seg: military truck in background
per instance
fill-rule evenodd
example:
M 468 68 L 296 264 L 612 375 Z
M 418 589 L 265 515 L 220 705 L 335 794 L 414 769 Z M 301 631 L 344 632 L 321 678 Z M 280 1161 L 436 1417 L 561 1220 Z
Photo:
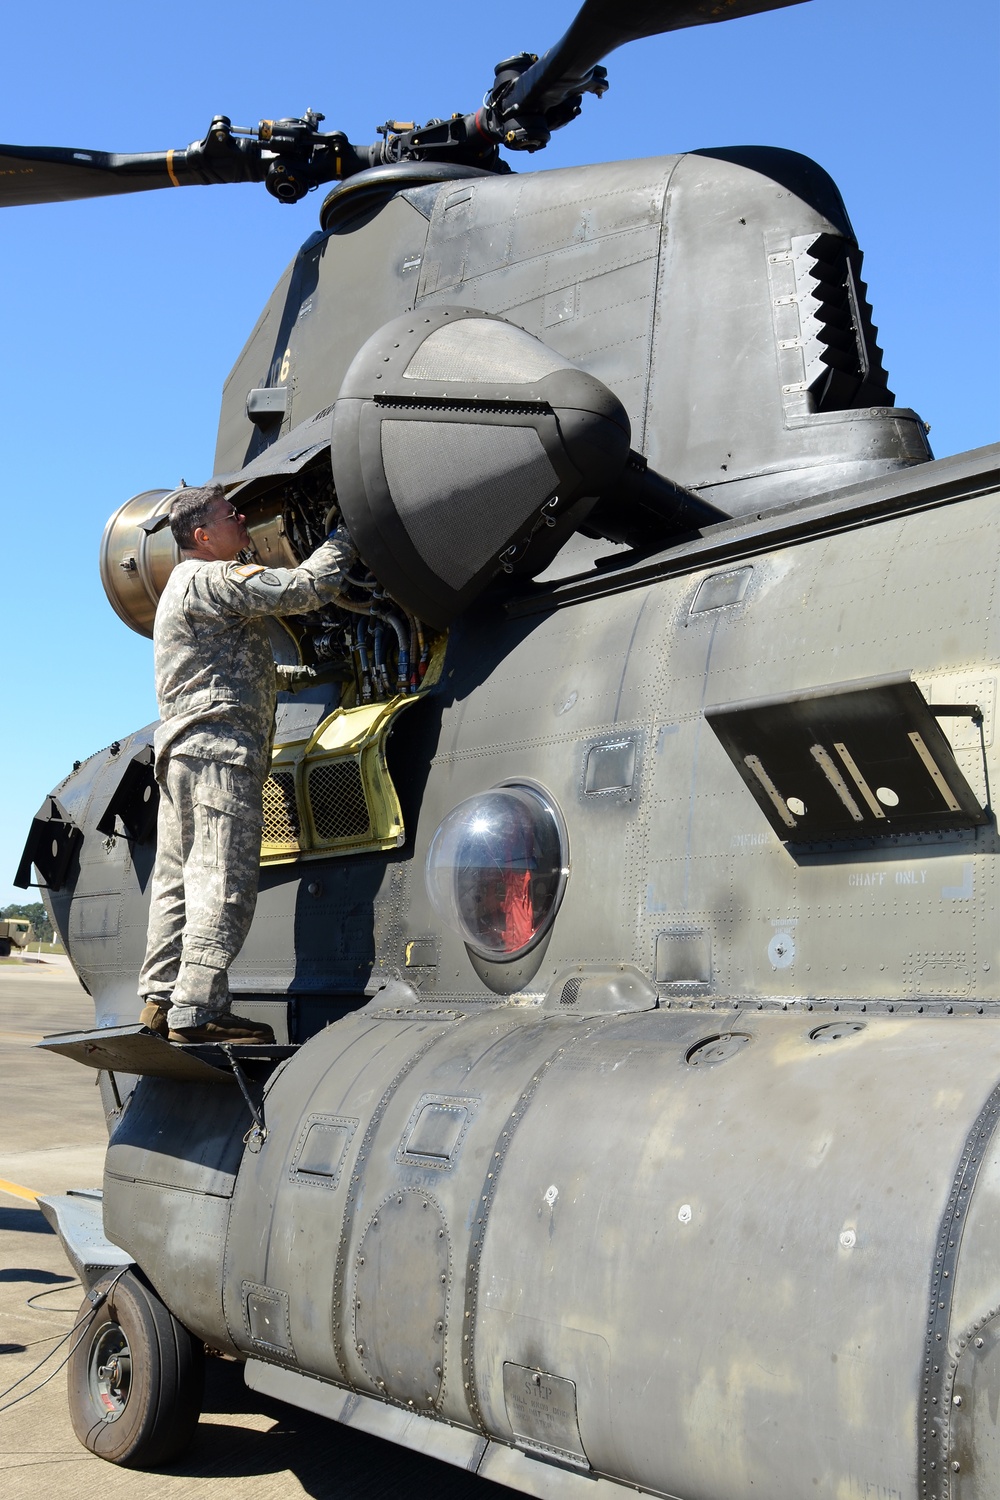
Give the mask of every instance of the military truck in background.
M 0 919 L 0 958 L 9 957 L 14 949 L 25 949 L 34 937 L 34 929 L 30 921 L 22 918 Z

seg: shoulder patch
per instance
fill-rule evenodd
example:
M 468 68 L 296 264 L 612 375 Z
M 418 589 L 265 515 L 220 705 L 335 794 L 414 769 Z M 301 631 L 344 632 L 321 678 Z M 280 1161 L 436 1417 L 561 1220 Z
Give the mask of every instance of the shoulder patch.
M 258 563 L 242 564 L 231 569 L 231 576 L 242 579 L 248 579 L 265 571 L 264 566 Z

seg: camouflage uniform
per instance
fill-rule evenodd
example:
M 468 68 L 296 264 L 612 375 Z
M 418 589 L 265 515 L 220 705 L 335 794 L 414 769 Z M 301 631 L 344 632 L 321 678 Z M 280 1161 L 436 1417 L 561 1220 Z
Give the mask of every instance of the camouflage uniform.
M 337 595 L 352 554 L 347 544 L 330 539 L 296 569 L 266 569 L 260 565 L 187 559 L 174 568 L 158 605 L 154 626 L 154 661 L 160 721 L 153 739 L 160 801 L 146 956 L 139 978 L 140 996 L 170 1006 L 168 1021 L 172 1031 L 195 1027 L 229 1008 L 227 970 L 245 940 L 256 904 L 262 820 L 262 786 L 269 769 L 274 727 L 276 675 L 266 617 L 299 614 L 321 607 Z

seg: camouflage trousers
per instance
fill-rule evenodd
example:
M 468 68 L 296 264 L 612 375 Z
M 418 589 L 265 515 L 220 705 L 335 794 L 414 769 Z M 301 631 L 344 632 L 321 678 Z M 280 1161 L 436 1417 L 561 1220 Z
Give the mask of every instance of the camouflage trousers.
M 251 923 L 257 899 L 262 819 L 262 788 L 259 776 L 245 768 L 177 754 L 157 766 L 160 801 L 146 953 L 138 984 L 141 998 L 169 1005 L 168 1024 L 173 1029 L 192 1027 L 229 1008 L 228 968 L 242 947 Z

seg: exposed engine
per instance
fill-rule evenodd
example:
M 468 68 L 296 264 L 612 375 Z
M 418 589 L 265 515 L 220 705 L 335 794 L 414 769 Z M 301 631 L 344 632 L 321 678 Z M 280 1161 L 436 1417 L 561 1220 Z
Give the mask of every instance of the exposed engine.
M 426 672 L 434 633 L 391 598 L 359 557 L 352 566 L 343 595 L 335 606 L 274 622 L 273 641 L 276 661 L 287 666 L 317 667 L 324 678 L 341 679 L 341 706 L 349 707 L 416 691 Z M 105 591 L 116 613 L 136 632 L 151 638 L 156 605 L 180 554 L 166 519 L 178 489 L 145 491 L 127 501 L 108 521 L 100 545 L 100 572 Z M 264 564 L 292 568 L 312 553 L 341 519 L 326 450 L 299 473 L 262 490 L 254 482 L 230 490 L 230 500 L 245 513 L 256 556 Z

